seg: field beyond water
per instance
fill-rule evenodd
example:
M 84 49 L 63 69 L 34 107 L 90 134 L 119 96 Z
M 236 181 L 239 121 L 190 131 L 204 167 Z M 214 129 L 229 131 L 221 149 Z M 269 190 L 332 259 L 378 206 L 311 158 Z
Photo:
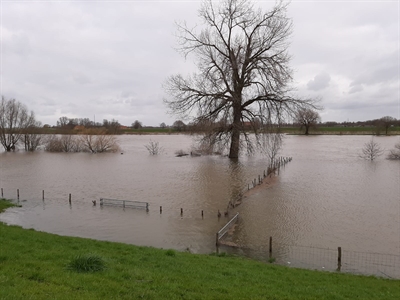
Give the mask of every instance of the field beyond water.
M 0 299 L 279 299 L 400 299 L 400 281 L 369 277 L 295 269 L 241 258 L 221 255 L 200 255 L 124 244 L 61 236 L 25 229 L 0 223 Z M 105 269 L 94 272 L 78 272 L 70 266 L 73 261 L 78 265 L 78 270 L 97 261 L 104 264 Z M 8 201 L 0 200 L 0 212 L 11 205 Z M 85 256 L 90 258 L 84 262 L 76 260 Z

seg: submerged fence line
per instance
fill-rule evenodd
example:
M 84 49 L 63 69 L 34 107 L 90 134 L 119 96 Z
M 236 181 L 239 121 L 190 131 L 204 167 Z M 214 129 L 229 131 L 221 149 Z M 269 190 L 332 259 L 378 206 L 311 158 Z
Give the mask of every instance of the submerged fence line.
M 279 157 L 279 158 L 272 161 L 268 167 L 267 170 L 264 170 L 262 175 L 258 175 L 258 178 L 253 179 L 250 185 L 249 183 L 246 190 L 249 190 L 263 183 L 263 179 L 267 177 L 272 177 L 272 174 L 276 172 L 277 171 L 279 175 L 280 168 L 284 166 L 293 159 L 291 158 L 293 157 Z
M 200 208 L 193 209 L 185 209 L 184 207 L 167 205 L 162 206 L 158 206 L 149 202 L 132 200 L 122 199 L 108 198 L 100 197 L 102 198 L 90 199 L 93 206 L 100 204 L 100 207 L 106 207 L 106 206 L 138 209 L 143 209 L 147 212 L 150 212 L 151 203 L 154 207 L 153 211 L 159 211 L 159 214 L 167 213 L 171 214 L 172 213 L 176 215 L 181 217 L 185 216 L 189 216 L 194 218 L 201 217 L 202 219 L 212 217 L 216 217 L 219 219 L 223 216 L 228 219 L 229 215 L 229 211 L 225 211 L 221 214 L 219 209 L 214 210 L 214 209 L 206 211 Z M 81 201 L 82 199 L 75 197 L 70 193 L 65 194 L 65 203 L 68 203 L 70 208 L 72 208 L 75 201 Z M 17 197 L 6 197 L 11 200 L 15 200 L 19 203 L 20 201 L 24 202 L 28 200 L 20 200 L 20 190 L 17 188 Z M 44 204 L 46 199 L 55 199 L 47 194 L 45 199 L 45 190 L 41 190 L 41 196 L 40 198 Z M 0 188 L 1 197 L 4 198 L 4 188 Z M 56 198 L 60 200 L 61 196 Z

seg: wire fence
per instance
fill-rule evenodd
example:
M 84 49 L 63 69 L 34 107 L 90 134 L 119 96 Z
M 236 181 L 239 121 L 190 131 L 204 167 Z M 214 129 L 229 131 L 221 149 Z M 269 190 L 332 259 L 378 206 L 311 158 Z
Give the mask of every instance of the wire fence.
M 232 243 L 221 240 L 219 251 L 225 251 L 231 253 L 242 255 L 273 263 L 290 267 L 318 270 L 324 271 L 348 273 L 364 275 L 370 275 L 394 279 L 400 279 L 400 255 L 377 253 L 371 253 L 347 250 L 340 247 L 334 249 L 315 247 L 283 244 L 274 242 L 273 248 L 271 244 L 257 249 L 253 249 L 249 247 L 242 247 L 238 245 L 232 246 Z

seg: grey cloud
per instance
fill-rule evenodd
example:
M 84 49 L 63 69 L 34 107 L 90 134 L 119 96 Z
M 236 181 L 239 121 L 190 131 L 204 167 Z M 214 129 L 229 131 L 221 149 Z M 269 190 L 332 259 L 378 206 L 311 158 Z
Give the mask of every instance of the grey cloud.
M 325 72 L 322 72 L 314 77 L 314 79 L 309 81 L 307 84 L 308 89 L 312 90 L 317 91 L 321 90 L 329 86 L 329 81 L 330 83 L 331 78 L 329 74 Z
M 355 85 L 351 84 L 350 87 L 351 85 L 351 89 L 349 90 L 349 94 L 351 94 L 359 92 L 363 90 L 363 88 L 361 84 L 357 84 Z
M 55 124 L 56 120 L 63 115 L 70 117 L 91 117 L 95 114 L 97 120 L 115 118 L 127 126 L 137 119 L 148 125 L 157 125 L 162 122 L 172 125 L 174 117 L 167 114 L 167 109 L 161 100 L 167 96 L 161 87 L 166 77 L 171 74 L 189 74 L 193 72 L 193 57 L 189 56 L 187 61 L 172 49 L 177 45 L 174 22 L 186 21 L 190 27 L 200 22 L 196 15 L 201 3 L 189 1 L 181 2 L 154 1 L 104 1 L 62 1 L 58 3 L 8 1 L 3 4 L 2 32 L 3 62 L 3 93 L 8 97 L 14 97 L 27 105 L 43 123 Z M 374 110 L 370 108 L 370 104 L 379 105 L 374 111 L 391 115 L 387 111 L 398 98 L 398 16 L 397 3 L 366 2 L 362 5 L 348 2 L 344 11 L 342 2 L 331 1 L 293 2 L 289 6 L 288 17 L 293 18 L 294 30 L 289 51 L 294 57 L 290 65 L 296 70 L 301 70 L 302 75 L 296 78 L 298 90 L 323 97 L 326 113 L 323 119 L 332 120 L 351 109 L 351 114 L 361 119 L 364 111 L 370 116 Z M 274 4 L 263 1 L 255 3 L 255 7 L 269 8 Z M 334 109 L 337 115 L 329 114 Z

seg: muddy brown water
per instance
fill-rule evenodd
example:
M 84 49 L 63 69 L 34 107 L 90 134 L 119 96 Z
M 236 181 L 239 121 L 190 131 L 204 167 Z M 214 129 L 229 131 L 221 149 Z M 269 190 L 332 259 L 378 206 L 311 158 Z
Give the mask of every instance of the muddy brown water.
M 260 156 L 242 157 L 239 164 L 231 163 L 228 158 L 219 156 L 175 157 L 175 151 L 182 149 L 189 152 L 193 143 L 192 137 L 184 135 L 158 135 L 154 136 L 117 136 L 124 154 L 48 153 L 41 151 L 34 153 L 0 153 L 0 186 L 4 191 L 4 197 L 16 199 L 19 188 L 21 208 L 12 208 L 0 215 L 0 221 L 38 230 L 59 234 L 181 250 L 189 249 L 196 253 L 209 253 L 215 251 L 215 233 L 229 220 L 223 216 L 219 219 L 216 212 L 225 210 L 229 201 L 246 189 L 249 183 L 266 169 L 266 159 Z M 359 154 L 364 143 L 370 140 L 371 136 L 285 136 L 283 149 L 280 155 L 293 157 L 293 161 L 282 168 L 274 186 L 266 189 L 260 189 L 247 198 L 234 210 L 240 212 L 240 220 L 233 238 L 237 244 L 254 249 L 266 249 L 270 235 L 282 244 L 328 248 L 342 247 L 354 251 L 400 254 L 400 163 L 379 157 L 374 163 L 360 159 Z M 110 198 L 150 202 L 149 211 L 117 207 L 99 207 L 99 198 Z M 159 142 L 165 151 L 157 156 L 150 156 L 144 146 L 151 140 Z M 399 137 L 376 137 L 375 141 L 388 151 L 399 141 Z M 72 197 L 71 207 L 68 202 L 69 192 Z M 93 206 L 92 200 L 97 200 L 97 205 Z M 46 192 L 42 201 L 42 190 Z M 160 205 L 164 209 L 160 215 Z

